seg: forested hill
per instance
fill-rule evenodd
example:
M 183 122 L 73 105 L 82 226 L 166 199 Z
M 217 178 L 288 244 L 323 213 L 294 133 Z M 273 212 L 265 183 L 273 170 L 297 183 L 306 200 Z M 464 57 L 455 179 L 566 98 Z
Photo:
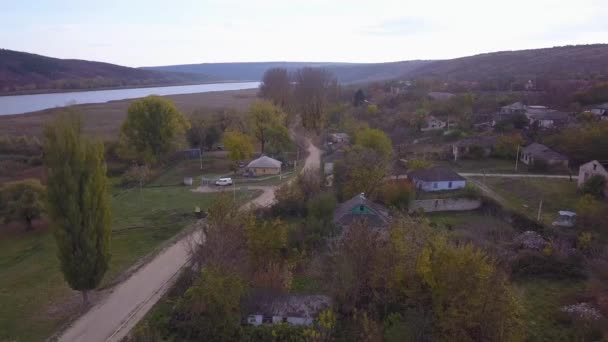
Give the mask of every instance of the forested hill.
M 80 60 L 52 58 L 35 54 L 0 49 L 0 94 L 20 93 L 43 91 L 72 90 L 137 86 L 179 84 L 210 81 L 215 80 L 209 76 L 198 74 L 182 74 L 138 69 L 106 63 Z
M 555 80 L 591 79 L 604 78 L 608 77 L 608 44 L 596 44 L 592 45 L 582 45 L 526 50 L 486 53 L 472 56 L 432 62 L 415 69 L 406 75 L 413 78 L 426 77 L 435 77 L 443 80 L 460 81 L 481 81 L 491 79 L 526 79 L 547 78 Z
M 401 62 L 375 63 L 337 63 L 323 62 L 266 62 L 222 63 L 209 63 L 146 67 L 142 69 L 151 70 L 176 72 L 197 73 L 204 74 L 223 79 L 230 80 L 261 80 L 265 71 L 272 68 L 284 68 L 291 71 L 304 67 L 322 67 L 333 73 L 341 83 L 358 83 L 390 79 L 400 75 L 405 75 L 418 68 L 430 62 L 428 61 L 403 61 Z

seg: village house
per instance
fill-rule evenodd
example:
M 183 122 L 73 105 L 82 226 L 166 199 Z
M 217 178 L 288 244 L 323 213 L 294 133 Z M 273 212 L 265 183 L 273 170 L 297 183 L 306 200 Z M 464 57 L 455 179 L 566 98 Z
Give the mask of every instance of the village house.
M 453 190 L 465 188 L 466 184 L 466 179 L 461 176 L 450 168 L 437 166 L 425 169 L 419 169 L 408 172 L 408 178 L 417 189 L 427 192 L 450 190 Z
M 524 164 L 529 165 L 534 165 L 536 162 L 541 161 L 552 167 L 559 166 L 568 167 L 568 158 L 544 145 L 537 143 L 532 143 L 522 149 L 520 159 Z
M 498 138 L 497 136 L 478 136 L 476 137 L 468 138 L 457 142 L 452 145 L 452 154 L 455 162 L 461 157 L 465 157 L 478 152 L 474 150 L 478 148 L 481 157 L 488 157 L 493 151 Z
M 268 292 L 257 291 L 246 297 L 242 302 L 242 311 L 247 313 L 246 323 L 251 325 L 258 326 L 264 324 L 276 324 L 285 323 L 297 326 L 308 326 L 312 325 L 322 311 L 331 307 L 331 298 L 324 295 L 289 294 L 285 293 L 280 294 Z
M 440 101 L 447 100 L 455 96 L 455 94 L 447 92 L 429 92 L 428 95 L 431 99 Z
M 589 178 L 593 176 L 598 175 L 606 179 L 605 187 L 603 192 L 605 198 L 608 198 L 608 162 L 603 163 L 596 160 L 594 160 L 579 166 L 579 172 L 577 182 L 578 189 L 581 189 L 584 184 Z
M 605 104 L 598 105 L 593 107 L 590 111 L 592 113 L 598 118 L 602 120 L 608 120 L 608 103 L 603 103 Z
M 526 116 L 529 120 L 529 125 L 536 125 L 540 128 L 544 128 L 548 129 L 553 128 L 560 126 L 564 126 L 568 123 L 569 119 L 569 114 L 567 113 L 554 110 L 546 109 L 538 109 L 527 112 Z
M 515 103 L 501 107 L 500 112 L 500 114 L 506 115 L 517 114 L 525 114 L 527 109 L 527 106 L 521 102 L 515 102 Z
M 275 175 L 280 174 L 281 170 L 282 162 L 264 155 L 250 162 L 245 168 L 245 175 L 253 177 L 257 176 L 270 175 Z
M 390 222 L 390 217 L 388 209 L 367 199 L 363 193 L 362 193 L 355 196 L 349 200 L 339 205 L 334 212 L 333 222 L 337 226 L 345 228 L 356 222 L 365 222 L 375 228 L 387 228 Z
M 425 126 L 421 128 L 421 131 L 427 131 L 444 129 L 447 125 L 447 122 L 439 119 L 433 116 L 430 116 L 426 118 Z
M 340 143 L 350 143 L 350 138 L 348 134 L 346 133 L 331 133 L 330 135 L 329 133 L 328 139 L 330 142 L 335 144 Z

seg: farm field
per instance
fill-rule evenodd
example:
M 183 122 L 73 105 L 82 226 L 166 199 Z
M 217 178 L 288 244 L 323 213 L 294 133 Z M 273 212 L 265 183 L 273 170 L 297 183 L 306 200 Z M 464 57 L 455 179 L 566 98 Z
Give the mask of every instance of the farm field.
M 13 340 L 18 337 L 20 341 L 40 341 L 47 337 L 80 310 L 81 299 L 80 294 L 69 289 L 63 279 L 56 255 L 56 246 L 51 232 L 44 227 L 38 227 L 36 231 L 26 233 L 21 230 L 3 231 L 0 241 L 0 340 Z M 145 187 L 141 190 L 134 189 L 124 192 L 116 191 L 112 199 L 113 217 L 113 229 L 111 249 L 112 258 L 109 269 L 102 283 L 102 287 L 107 286 L 120 279 L 122 274 L 143 257 L 155 252 L 187 226 L 195 220 L 193 213 L 195 205 L 206 209 L 218 194 L 193 193 L 188 187 Z M 238 200 L 243 202 L 256 196 L 259 192 L 251 191 L 246 193 L 238 192 Z

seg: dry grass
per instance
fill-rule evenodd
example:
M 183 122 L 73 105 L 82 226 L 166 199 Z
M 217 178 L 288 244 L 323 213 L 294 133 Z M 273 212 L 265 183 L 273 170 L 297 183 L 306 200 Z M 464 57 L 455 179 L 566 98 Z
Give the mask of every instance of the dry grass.
M 120 126 L 125 117 L 129 104 L 137 99 L 130 99 L 98 104 L 90 104 L 76 105 L 72 108 L 83 114 L 83 123 L 85 133 L 97 136 L 106 139 L 113 139 L 117 137 Z M 174 101 L 178 108 L 187 115 L 200 108 L 216 109 L 223 108 L 231 108 L 241 111 L 245 110 L 256 98 L 257 89 L 249 89 L 245 90 L 212 92 L 192 94 L 172 95 L 166 97 Z M 40 136 L 46 123 L 65 110 L 65 108 L 55 108 L 37 112 L 15 115 L 0 116 L 0 135 L 33 135 Z

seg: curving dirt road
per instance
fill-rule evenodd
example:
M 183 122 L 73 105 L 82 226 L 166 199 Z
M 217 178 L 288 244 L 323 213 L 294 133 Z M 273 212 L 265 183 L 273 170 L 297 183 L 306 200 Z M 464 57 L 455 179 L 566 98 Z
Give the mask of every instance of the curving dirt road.
M 164 294 L 171 286 L 184 266 L 188 263 L 190 241 L 201 239 L 200 230 L 195 230 L 172 245 L 164 249 L 148 263 L 140 268 L 127 279 L 114 287 L 108 295 L 102 299 L 61 334 L 58 340 L 69 342 L 78 341 L 87 342 L 110 341 L 119 341 L 124 337 Z M 319 168 L 321 151 L 308 140 L 308 155 L 303 169 L 310 169 Z M 245 205 L 270 206 L 274 200 L 274 187 L 267 187 L 262 194 Z

